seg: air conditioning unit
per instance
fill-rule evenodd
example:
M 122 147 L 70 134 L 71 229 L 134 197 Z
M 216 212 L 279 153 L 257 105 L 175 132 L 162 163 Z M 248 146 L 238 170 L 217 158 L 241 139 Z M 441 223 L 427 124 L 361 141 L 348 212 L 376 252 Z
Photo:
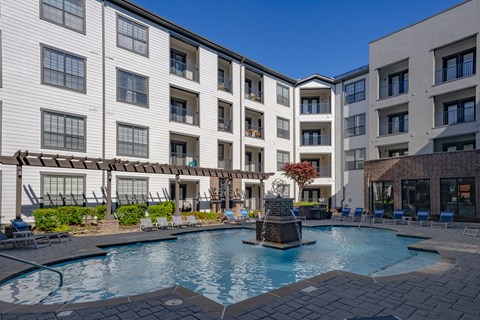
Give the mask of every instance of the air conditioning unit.
M 192 71 L 186 70 L 185 71 L 185 77 L 190 80 L 194 80 L 193 73 Z

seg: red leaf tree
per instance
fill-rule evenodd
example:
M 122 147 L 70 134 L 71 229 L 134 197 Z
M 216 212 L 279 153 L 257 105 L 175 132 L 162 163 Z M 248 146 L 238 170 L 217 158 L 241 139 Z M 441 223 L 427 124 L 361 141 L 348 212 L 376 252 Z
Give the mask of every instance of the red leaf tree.
M 284 166 L 284 171 L 283 175 L 293 180 L 297 183 L 299 190 L 298 196 L 299 194 L 298 200 L 301 201 L 301 197 L 303 189 L 308 185 L 312 183 L 314 178 L 318 177 L 318 173 L 315 167 L 313 167 L 311 163 L 306 161 L 299 163 L 286 163 Z

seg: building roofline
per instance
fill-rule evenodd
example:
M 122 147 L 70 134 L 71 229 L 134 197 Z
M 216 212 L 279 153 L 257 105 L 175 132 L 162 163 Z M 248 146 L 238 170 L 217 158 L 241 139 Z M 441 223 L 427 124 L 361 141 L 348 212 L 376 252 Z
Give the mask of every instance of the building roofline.
M 297 86 L 309 81 L 314 80 L 318 80 L 330 83 L 330 84 L 334 84 L 334 80 L 333 78 L 321 75 L 321 74 L 316 73 L 314 74 L 309 76 L 298 80 L 295 85 Z
M 444 10 L 434 14 L 428 17 L 411 24 L 387 34 L 379 38 L 369 42 L 369 44 L 373 44 L 375 42 L 379 41 L 392 35 L 414 26 L 432 18 L 433 18 L 448 11 L 452 10 L 471 1 L 472 0 L 464 0 L 464 1 L 455 5 Z
M 351 79 L 359 76 L 364 74 L 368 74 L 369 72 L 369 65 L 366 65 L 346 72 L 336 76 L 334 78 L 335 83 L 337 83 Z
M 181 35 L 198 43 L 221 53 L 233 59 L 271 75 L 292 85 L 296 85 L 297 81 L 296 80 L 264 66 L 246 57 L 224 47 L 208 39 L 185 28 L 180 26 L 169 20 L 128 0 L 106 0 L 106 1 L 114 4 L 135 14 Z

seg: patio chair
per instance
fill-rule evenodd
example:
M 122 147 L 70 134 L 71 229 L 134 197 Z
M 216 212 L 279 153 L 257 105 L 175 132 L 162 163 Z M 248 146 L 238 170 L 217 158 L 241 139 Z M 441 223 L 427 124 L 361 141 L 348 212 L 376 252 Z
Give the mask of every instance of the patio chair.
M 227 218 L 227 220 L 224 220 L 224 223 L 241 223 L 243 222 L 237 219 L 236 219 L 232 211 L 230 210 L 226 210 L 224 213 Z
M 300 214 L 300 210 L 299 208 L 295 208 L 292 210 L 291 211 L 293 215 L 298 220 L 306 221 L 306 217 L 305 216 L 301 216 Z
M 383 224 L 385 219 L 383 218 L 384 214 L 384 209 L 376 209 L 374 212 L 373 219 L 372 217 L 372 222 L 375 223 L 377 222 L 377 220 L 381 221 Z
M 196 220 L 195 216 L 191 215 L 192 216 L 186 216 L 188 225 L 193 226 L 201 226 L 201 222 Z
M 168 223 L 166 217 L 157 217 L 157 229 L 161 228 L 164 229 L 164 228 L 168 228 Z
M 147 219 L 140 219 L 140 229 L 143 231 L 148 231 L 155 230 L 157 229 L 156 224 L 153 224 L 150 218 L 145 218 Z
M 362 219 L 363 210 L 365 209 L 359 207 L 357 208 L 355 208 L 354 214 L 352 218 L 352 222 L 359 221 L 363 220 Z
M 351 208 L 343 208 L 342 211 L 340 218 L 341 221 L 346 221 L 347 218 L 348 220 L 351 210 Z
M 50 240 L 47 236 L 41 235 L 36 235 L 24 233 L 20 233 L 20 237 L 18 232 L 14 232 L 14 238 L 9 238 L 4 234 L 0 230 L 0 244 L 2 245 L 11 244 L 15 247 L 16 244 L 22 244 L 25 246 L 33 245 L 37 249 L 48 245 L 49 247 L 51 244 Z M 36 240 L 42 240 L 47 241 L 44 243 L 40 243 Z
M 239 217 L 245 221 L 243 222 L 247 222 L 251 223 L 252 222 L 250 216 L 249 218 L 248 211 L 245 209 L 241 209 L 240 211 L 241 217 Z
M 416 221 L 410 220 L 408 223 L 408 225 L 414 225 L 418 224 L 420 226 L 426 225 L 430 224 L 431 226 L 431 221 L 429 221 L 429 217 L 430 211 L 426 210 L 419 210 L 417 213 Z
M 396 223 L 403 224 L 404 222 L 404 210 L 395 210 L 394 212 L 391 220 L 384 220 L 384 223 L 391 222 L 394 224 L 398 224 Z
M 28 236 L 33 234 L 27 223 L 20 219 L 15 219 L 10 221 L 15 230 L 16 235 L 17 237 L 24 236 Z M 69 232 L 51 232 L 49 233 L 44 233 L 35 235 L 38 236 L 45 236 L 49 238 L 49 240 L 53 239 L 57 239 L 60 242 L 62 242 L 62 237 L 67 237 L 71 242 L 72 240 L 71 236 Z
M 172 228 L 177 227 L 181 227 L 186 226 L 184 227 L 188 226 L 188 223 L 184 222 L 182 218 L 182 216 L 172 216 Z
M 446 229 L 453 221 L 453 213 L 451 212 L 441 212 L 440 215 L 439 221 L 437 222 L 435 221 L 431 222 L 431 227 L 438 226 L 442 226 Z
M 463 235 L 466 235 L 476 237 L 478 233 L 479 229 L 477 228 L 471 228 L 465 227 L 464 232 L 463 230 Z

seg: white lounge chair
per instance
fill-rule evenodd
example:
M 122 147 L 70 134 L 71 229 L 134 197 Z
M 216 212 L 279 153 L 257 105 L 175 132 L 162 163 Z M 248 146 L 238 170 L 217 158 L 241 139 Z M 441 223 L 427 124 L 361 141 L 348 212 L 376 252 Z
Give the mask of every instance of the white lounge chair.
M 153 224 L 150 218 L 145 218 L 147 219 L 140 219 L 141 223 L 140 224 L 140 228 L 142 231 L 146 231 L 153 230 L 157 229 L 156 224 Z
M 186 216 L 188 225 L 193 226 L 198 226 L 196 225 L 200 226 L 201 224 L 201 222 L 196 220 L 195 216 L 191 215 L 193 216 Z
M 179 227 L 188 226 L 188 223 L 184 222 L 181 216 L 172 216 L 172 228 L 175 227 Z
M 158 229 L 162 228 L 160 229 L 168 228 L 169 224 L 168 226 L 168 222 L 166 218 L 167 217 L 157 217 L 157 229 Z

